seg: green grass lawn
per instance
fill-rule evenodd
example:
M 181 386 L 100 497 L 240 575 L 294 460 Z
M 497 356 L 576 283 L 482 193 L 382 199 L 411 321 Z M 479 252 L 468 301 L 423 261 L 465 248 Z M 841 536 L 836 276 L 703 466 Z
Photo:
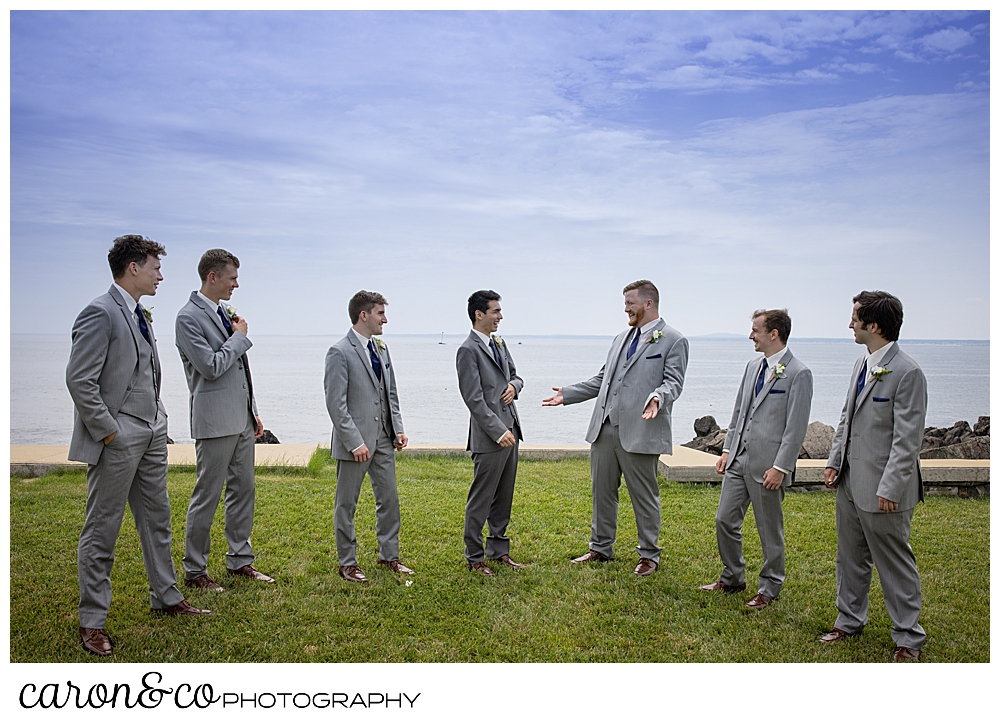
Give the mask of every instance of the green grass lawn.
M 663 512 L 661 566 L 651 577 L 634 577 L 636 531 L 630 501 L 623 485 L 615 560 L 606 564 L 573 566 L 569 559 L 586 551 L 590 524 L 589 466 L 587 460 L 521 461 L 509 534 L 514 558 L 529 565 L 517 572 L 494 565 L 498 576 L 488 580 L 467 571 L 462 553 L 464 503 L 473 472 L 470 459 L 401 456 L 398 465 L 402 559 L 418 573 L 406 579 L 378 566 L 371 487 L 362 493 L 357 515 L 358 558 L 372 585 L 347 584 L 338 575 L 334 530 L 335 467 L 317 457 L 306 471 L 258 471 L 254 542 L 257 568 L 277 578 L 277 586 L 230 579 L 224 574 L 223 510 L 220 504 L 213 529 L 210 574 L 228 589 L 222 594 L 183 590 L 194 603 L 217 612 L 212 617 L 170 618 L 151 615 L 136 531 L 129 512 L 122 527 L 112 579 L 114 597 L 107 626 L 117 649 L 110 662 L 681 662 L 861 662 L 890 660 L 894 647 L 876 573 L 871 595 L 870 622 L 863 636 L 830 647 L 815 642 L 836 620 L 834 494 L 789 494 L 784 501 L 788 576 L 780 600 L 762 612 L 745 611 L 744 604 L 754 590 L 762 556 L 751 512 L 744 525 L 749 594 L 725 595 L 700 592 L 697 586 L 717 579 L 721 569 L 713 529 L 720 488 L 660 481 Z M 84 474 L 63 472 L 36 479 L 11 478 L 11 662 L 64 662 L 97 661 L 81 649 L 77 632 L 76 547 L 86 502 Z M 931 497 L 915 511 L 912 538 L 923 585 L 922 623 L 929 635 L 922 660 L 938 662 L 989 661 L 989 500 Z M 175 564 L 181 576 L 186 505 L 195 480 L 193 471 L 170 472 Z

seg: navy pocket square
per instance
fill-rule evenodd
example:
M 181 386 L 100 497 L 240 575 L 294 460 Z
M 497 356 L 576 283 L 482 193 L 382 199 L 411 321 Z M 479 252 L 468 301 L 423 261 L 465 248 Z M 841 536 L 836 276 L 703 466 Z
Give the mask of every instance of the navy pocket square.
M 874 397 L 872 398 L 874 402 L 887 402 L 892 400 L 889 398 L 884 398 Z
M 658 354 L 654 355 L 645 357 L 647 359 L 649 359 L 662 358 L 662 354 Z
M 768 394 L 781 394 L 786 393 L 786 390 L 780 389 L 771 389 Z

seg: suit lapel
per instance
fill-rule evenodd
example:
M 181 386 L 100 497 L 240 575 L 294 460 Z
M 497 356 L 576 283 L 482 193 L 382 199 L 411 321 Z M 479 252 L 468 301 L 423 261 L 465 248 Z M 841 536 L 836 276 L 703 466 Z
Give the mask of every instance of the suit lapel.
M 754 396 L 754 400 L 752 406 L 752 411 L 755 411 L 774 385 L 777 380 L 774 369 L 769 369 L 765 381 L 760 393 Z M 778 364 L 787 364 L 791 357 L 790 351 L 786 348 L 785 353 L 779 358 Z
M 643 347 L 647 345 L 647 341 L 644 341 L 644 336 L 648 340 L 647 334 L 650 335 L 654 332 L 662 329 L 665 324 L 661 317 L 657 322 L 647 333 L 640 333 L 639 341 L 635 352 L 631 358 L 627 359 L 623 368 L 623 373 L 628 371 L 639 356 L 645 353 Z M 626 339 L 629 338 L 627 334 Z
M 131 310 L 127 309 L 117 290 L 112 286 L 109 290 L 109 295 L 124 315 L 126 323 L 131 332 L 135 348 L 137 360 L 140 352 L 139 341 L 139 332 L 137 323 Z
M 368 352 L 367 345 L 361 344 L 357 336 L 349 331 L 347 335 L 348 340 L 356 350 L 359 356 L 362 360 L 372 382 L 376 388 L 380 387 L 379 381 L 375 374 L 371 364 L 371 360 Z
M 218 305 L 214 308 L 210 307 L 208 303 L 199 295 L 197 291 L 193 291 L 190 298 L 192 302 L 207 313 L 212 319 L 215 325 L 222 333 L 225 339 L 229 336 L 221 318 L 217 312 Z
M 871 394 L 878 381 L 870 379 L 872 370 L 868 368 L 867 373 L 868 377 L 865 385 L 855 404 L 855 411 Z M 892 346 L 882 358 L 880 366 L 887 369 L 889 364 L 898 351 L 898 346 L 896 342 L 892 342 Z M 860 369 L 857 371 L 860 373 Z

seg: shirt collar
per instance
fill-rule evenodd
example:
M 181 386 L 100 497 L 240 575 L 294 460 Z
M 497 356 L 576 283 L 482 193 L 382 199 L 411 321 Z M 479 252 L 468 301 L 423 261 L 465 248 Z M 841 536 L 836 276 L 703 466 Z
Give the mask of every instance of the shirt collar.
M 113 283 L 113 286 L 118 292 L 121 297 L 126 309 L 135 314 L 135 307 L 138 302 L 123 288 L 116 283 Z
M 203 294 L 202 294 L 200 290 L 196 292 L 201 299 L 203 299 L 209 306 L 211 308 L 221 307 L 221 302 L 215 302 Z
M 369 343 L 370 339 L 366 338 L 361 334 L 352 326 L 350 330 L 360 342 L 363 346 L 367 347 L 368 343 Z
M 867 356 L 867 368 L 870 370 L 879 365 L 889 350 L 891 342 Z
M 478 335 L 478 336 L 487 347 L 488 349 L 491 337 L 481 332 L 474 328 L 471 330 Z
M 774 369 L 780 359 L 785 353 L 787 351 L 787 347 L 783 347 L 780 351 L 771 356 L 765 358 L 767 365 L 769 369 Z

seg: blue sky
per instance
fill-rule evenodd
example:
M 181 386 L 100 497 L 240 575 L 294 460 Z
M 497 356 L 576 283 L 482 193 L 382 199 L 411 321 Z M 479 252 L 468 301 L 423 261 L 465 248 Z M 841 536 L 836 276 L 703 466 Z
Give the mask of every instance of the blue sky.
M 620 289 L 633 279 L 650 278 L 661 288 L 661 315 L 687 335 L 747 331 L 755 307 L 788 307 L 799 336 L 846 337 L 852 296 L 863 288 L 881 288 L 899 295 L 907 312 L 902 335 L 912 338 L 989 338 L 989 14 L 974 13 L 676 12 L 268 12 L 12 12 L 11 17 L 11 331 L 68 333 L 79 309 L 111 282 L 105 255 L 115 235 L 138 232 L 165 244 L 164 281 L 151 305 L 162 336 L 197 282 L 196 261 L 205 249 L 221 245 L 241 257 L 241 286 L 232 299 L 255 333 L 340 334 L 347 328 L 346 300 L 361 287 L 389 297 L 387 333 L 459 333 L 468 328 L 464 300 L 478 287 L 502 293 L 506 334 L 612 334 L 625 325 Z

